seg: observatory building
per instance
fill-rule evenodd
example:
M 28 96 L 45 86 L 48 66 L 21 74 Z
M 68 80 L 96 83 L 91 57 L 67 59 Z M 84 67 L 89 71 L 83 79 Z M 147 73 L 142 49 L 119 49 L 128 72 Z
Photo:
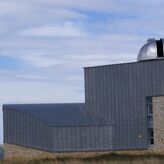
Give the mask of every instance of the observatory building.
M 141 49 L 137 58 L 137 62 L 120 64 L 108 65 L 92 67 L 88 67 L 84 69 L 85 75 L 85 104 L 27 104 L 3 105 L 4 135 L 4 143 L 6 151 L 6 155 L 10 156 L 19 154 L 29 150 L 35 154 L 37 152 L 45 152 L 49 153 L 62 152 L 101 151 L 135 150 L 142 150 L 160 152 L 164 151 L 164 49 L 164 40 L 149 39 Z M 23 153 L 26 155 L 29 153 Z

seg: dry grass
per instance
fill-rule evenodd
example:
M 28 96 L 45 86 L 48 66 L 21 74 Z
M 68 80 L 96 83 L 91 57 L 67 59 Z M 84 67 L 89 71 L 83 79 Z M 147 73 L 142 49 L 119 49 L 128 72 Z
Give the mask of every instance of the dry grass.
M 164 164 L 164 155 L 151 154 L 139 155 L 134 155 L 118 154 L 111 153 L 107 154 L 103 154 L 90 157 L 73 157 L 69 156 L 57 157 L 54 159 L 47 158 L 41 159 L 26 160 L 21 159 L 5 160 L 0 162 L 0 164 Z
M 147 159 L 147 160 L 125 161 L 107 161 L 101 160 L 103 161 L 98 161 L 86 162 L 77 160 L 67 161 L 58 161 L 52 160 L 46 161 L 42 160 L 24 161 L 8 161 L 0 162 L 2 164 L 163 164 L 164 162 L 164 161 L 157 159 Z

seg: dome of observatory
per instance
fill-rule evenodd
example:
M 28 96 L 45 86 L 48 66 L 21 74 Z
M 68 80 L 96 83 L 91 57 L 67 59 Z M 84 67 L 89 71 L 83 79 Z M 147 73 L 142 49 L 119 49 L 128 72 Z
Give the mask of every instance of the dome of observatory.
M 156 59 L 157 57 L 157 51 L 156 40 L 154 39 L 149 39 L 146 44 L 143 45 L 138 54 L 137 60 L 139 61 L 152 59 Z
M 164 57 L 163 48 L 164 40 L 162 39 L 158 40 L 152 39 L 150 39 L 146 42 L 147 43 L 143 45 L 138 54 L 137 60 L 140 61 L 147 60 L 156 59 L 162 57 Z

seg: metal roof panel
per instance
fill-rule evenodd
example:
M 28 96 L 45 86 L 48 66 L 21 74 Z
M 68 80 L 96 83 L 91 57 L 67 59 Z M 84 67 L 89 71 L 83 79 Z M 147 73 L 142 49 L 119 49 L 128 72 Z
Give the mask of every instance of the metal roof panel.
M 29 115 L 43 121 L 47 123 L 51 126 L 82 126 L 95 125 L 99 125 L 106 124 L 106 122 L 102 119 L 99 117 L 87 112 L 85 109 L 85 104 L 81 103 L 69 103 L 65 104 L 11 104 L 5 105 L 4 104 L 3 109 L 11 110 L 15 110 Z

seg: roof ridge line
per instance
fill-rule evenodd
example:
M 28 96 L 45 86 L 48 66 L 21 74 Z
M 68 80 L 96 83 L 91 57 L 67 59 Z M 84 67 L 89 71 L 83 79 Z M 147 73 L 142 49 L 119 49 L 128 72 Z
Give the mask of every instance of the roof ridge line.
M 106 123 L 108 123 L 108 121 L 103 118 L 102 117 L 97 115 L 94 113 L 89 112 L 88 110 L 84 109 L 86 113 L 90 114 L 90 115 L 99 119 L 100 119 Z

